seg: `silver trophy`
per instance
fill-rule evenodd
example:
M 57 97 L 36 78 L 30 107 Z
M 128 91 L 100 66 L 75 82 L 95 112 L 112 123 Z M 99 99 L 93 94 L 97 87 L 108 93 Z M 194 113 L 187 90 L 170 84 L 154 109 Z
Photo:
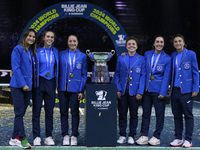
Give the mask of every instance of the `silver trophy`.
M 90 50 L 86 50 L 86 54 L 88 55 L 91 60 L 95 62 L 93 68 L 92 75 L 91 79 L 93 83 L 109 83 L 110 81 L 109 73 L 107 63 L 107 61 L 109 61 L 115 53 L 115 50 L 111 50 L 111 52 L 90 52 Z

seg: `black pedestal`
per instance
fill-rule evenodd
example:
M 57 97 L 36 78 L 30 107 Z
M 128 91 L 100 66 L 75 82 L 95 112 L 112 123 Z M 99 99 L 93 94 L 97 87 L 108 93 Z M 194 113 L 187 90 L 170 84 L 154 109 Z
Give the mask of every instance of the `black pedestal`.
M 117 89 L 115 84 L 87 84 L 86 87 L 86 91 L 85 116 L 86 116 L 85 123 L 86 121 L 85 128 L 85 132 L 86 146 L 116 146 L 117 134 Z

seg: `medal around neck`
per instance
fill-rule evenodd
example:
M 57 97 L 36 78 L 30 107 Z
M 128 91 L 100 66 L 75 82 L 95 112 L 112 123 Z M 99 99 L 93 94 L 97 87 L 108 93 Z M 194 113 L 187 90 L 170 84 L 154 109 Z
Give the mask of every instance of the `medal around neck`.
M 93 83 L 98 83 L 103 84 L 108 83 L 110 82 L 110 78 L 107 64 L 107 61 L 109 61 L 115 53 L 115 50 L 111 50 L 111 52 L 90 52 L 90 50 L 86 50 L 86 53 L 91 60 L 94 61 L 93 71 L 92 72 L 92 76 L 91 78 Z
M 50 75 L 49 71 L 48 73 L 47 71 L 46 76 L 49 77 Z
M 72 78 L 74 77 L 74 74 L 70 73 L 69 77 L 70 75 L 70 78 Z
M 128 76 L 127 82 L 131 82 L 131 78 L 129 77 Z
M 155 76 L 153 75 L 152 74 L 150 78 L 153 80 L 155 79 Z

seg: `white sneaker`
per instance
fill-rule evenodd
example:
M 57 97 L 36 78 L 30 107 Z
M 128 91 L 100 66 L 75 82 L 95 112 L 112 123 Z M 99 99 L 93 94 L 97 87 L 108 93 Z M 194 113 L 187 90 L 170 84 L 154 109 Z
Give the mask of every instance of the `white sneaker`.
M 129 136 L 128 138 L 128 142 L 126 143 L 130 144 L 134 144 L 135 143 L 133 138 Z
M 45 138 L 44 143 L 47 145 L 52 146 L 50 145 L 55 145 L 55 143 L 50 135 L 49 137 Z
M 148 139 L 149 141 L 148 136 L 140 136 L 140 137 L 136 142 L 136 144 L 141 145 L 149 144 L 148 143 Z
M 36 137 L 33 142 L 33 145 L 36 146 L 41 146 L 41 138 L 40 137 Z
M 151 145 L 159 145 L 160 143 L 160 139 L 157 138 L 153 136 L 149 141 L 148 143 Z
M 76 146 L 77 144 L 77 137 L 73 136 L 71 138 L 71 146 Z
M 63 145 L 70 145 L 70 143 L 68 142 L 70 142 L 69 139 L 70 141 L 70 137 L 67 135 L 66 134 L 63 138 Z
M 126 143 L 126 137 L 122 136 L 121 135 L 117 141 L 118 144 L 121 144 Z
M 189 141 L 185 140 L 182 146 L 182 147 L 187 148 L 193 147 L 191 146 L 193 145 L 192 142 L 190 143 Z
M 10 145 L 13 146 L 17 146 L 21 145 L 21 141 L 20 141 L 19 137 L 16 137 L 14 140 L 11 136 L 11 138 L 9 142 Z
M 182 141 L 184 140 L 176 139 L 174 141 L 169 144 L 172 146 L 176 146 L 174 147 L 178 146 L 182 146 L 184 142 Z

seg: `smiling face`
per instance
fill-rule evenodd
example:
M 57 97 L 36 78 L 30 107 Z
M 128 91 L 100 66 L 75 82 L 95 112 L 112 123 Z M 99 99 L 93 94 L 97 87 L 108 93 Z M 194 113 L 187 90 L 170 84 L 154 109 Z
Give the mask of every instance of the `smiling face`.
M 44 44 L 46 48 L 50 48 L 52 45 L 54 41 L 54 39 L 55 37 L 53 32 L 46 32 L 45 36 L 43 38 Z
M 68 46 L 71 51 L 76 51 L 76 50 L 78 46 L 78 40 L 76 36 L 72 35 L 71 34 L 68 38 Z
M 178 36 L 174 38 L 173 43 L 173 44 L 177 51 L 183 51 L 185 43 L 184 40 L 180 37 Z
M 163 37 L 156 37 L 156 38 L 153 45 L 155 47 L 155 51 L 159 53 L 160 52 L 161 52 L 164 47 L 164 41 Z
M 28 35 L 25 40 L 25 41 L 28 47 L 33 44 L 34 44 L 36 40 L 36 36 L 34 32 L 32 30 L 31 33 L 30 31 Z
M 127 47 L 128 52 L 135 52 L 137 49 L 138 48 L 137 43 L 135 40 L 131 39 L 129 40 L 128 40 L 126 44 L 126 49 Z

